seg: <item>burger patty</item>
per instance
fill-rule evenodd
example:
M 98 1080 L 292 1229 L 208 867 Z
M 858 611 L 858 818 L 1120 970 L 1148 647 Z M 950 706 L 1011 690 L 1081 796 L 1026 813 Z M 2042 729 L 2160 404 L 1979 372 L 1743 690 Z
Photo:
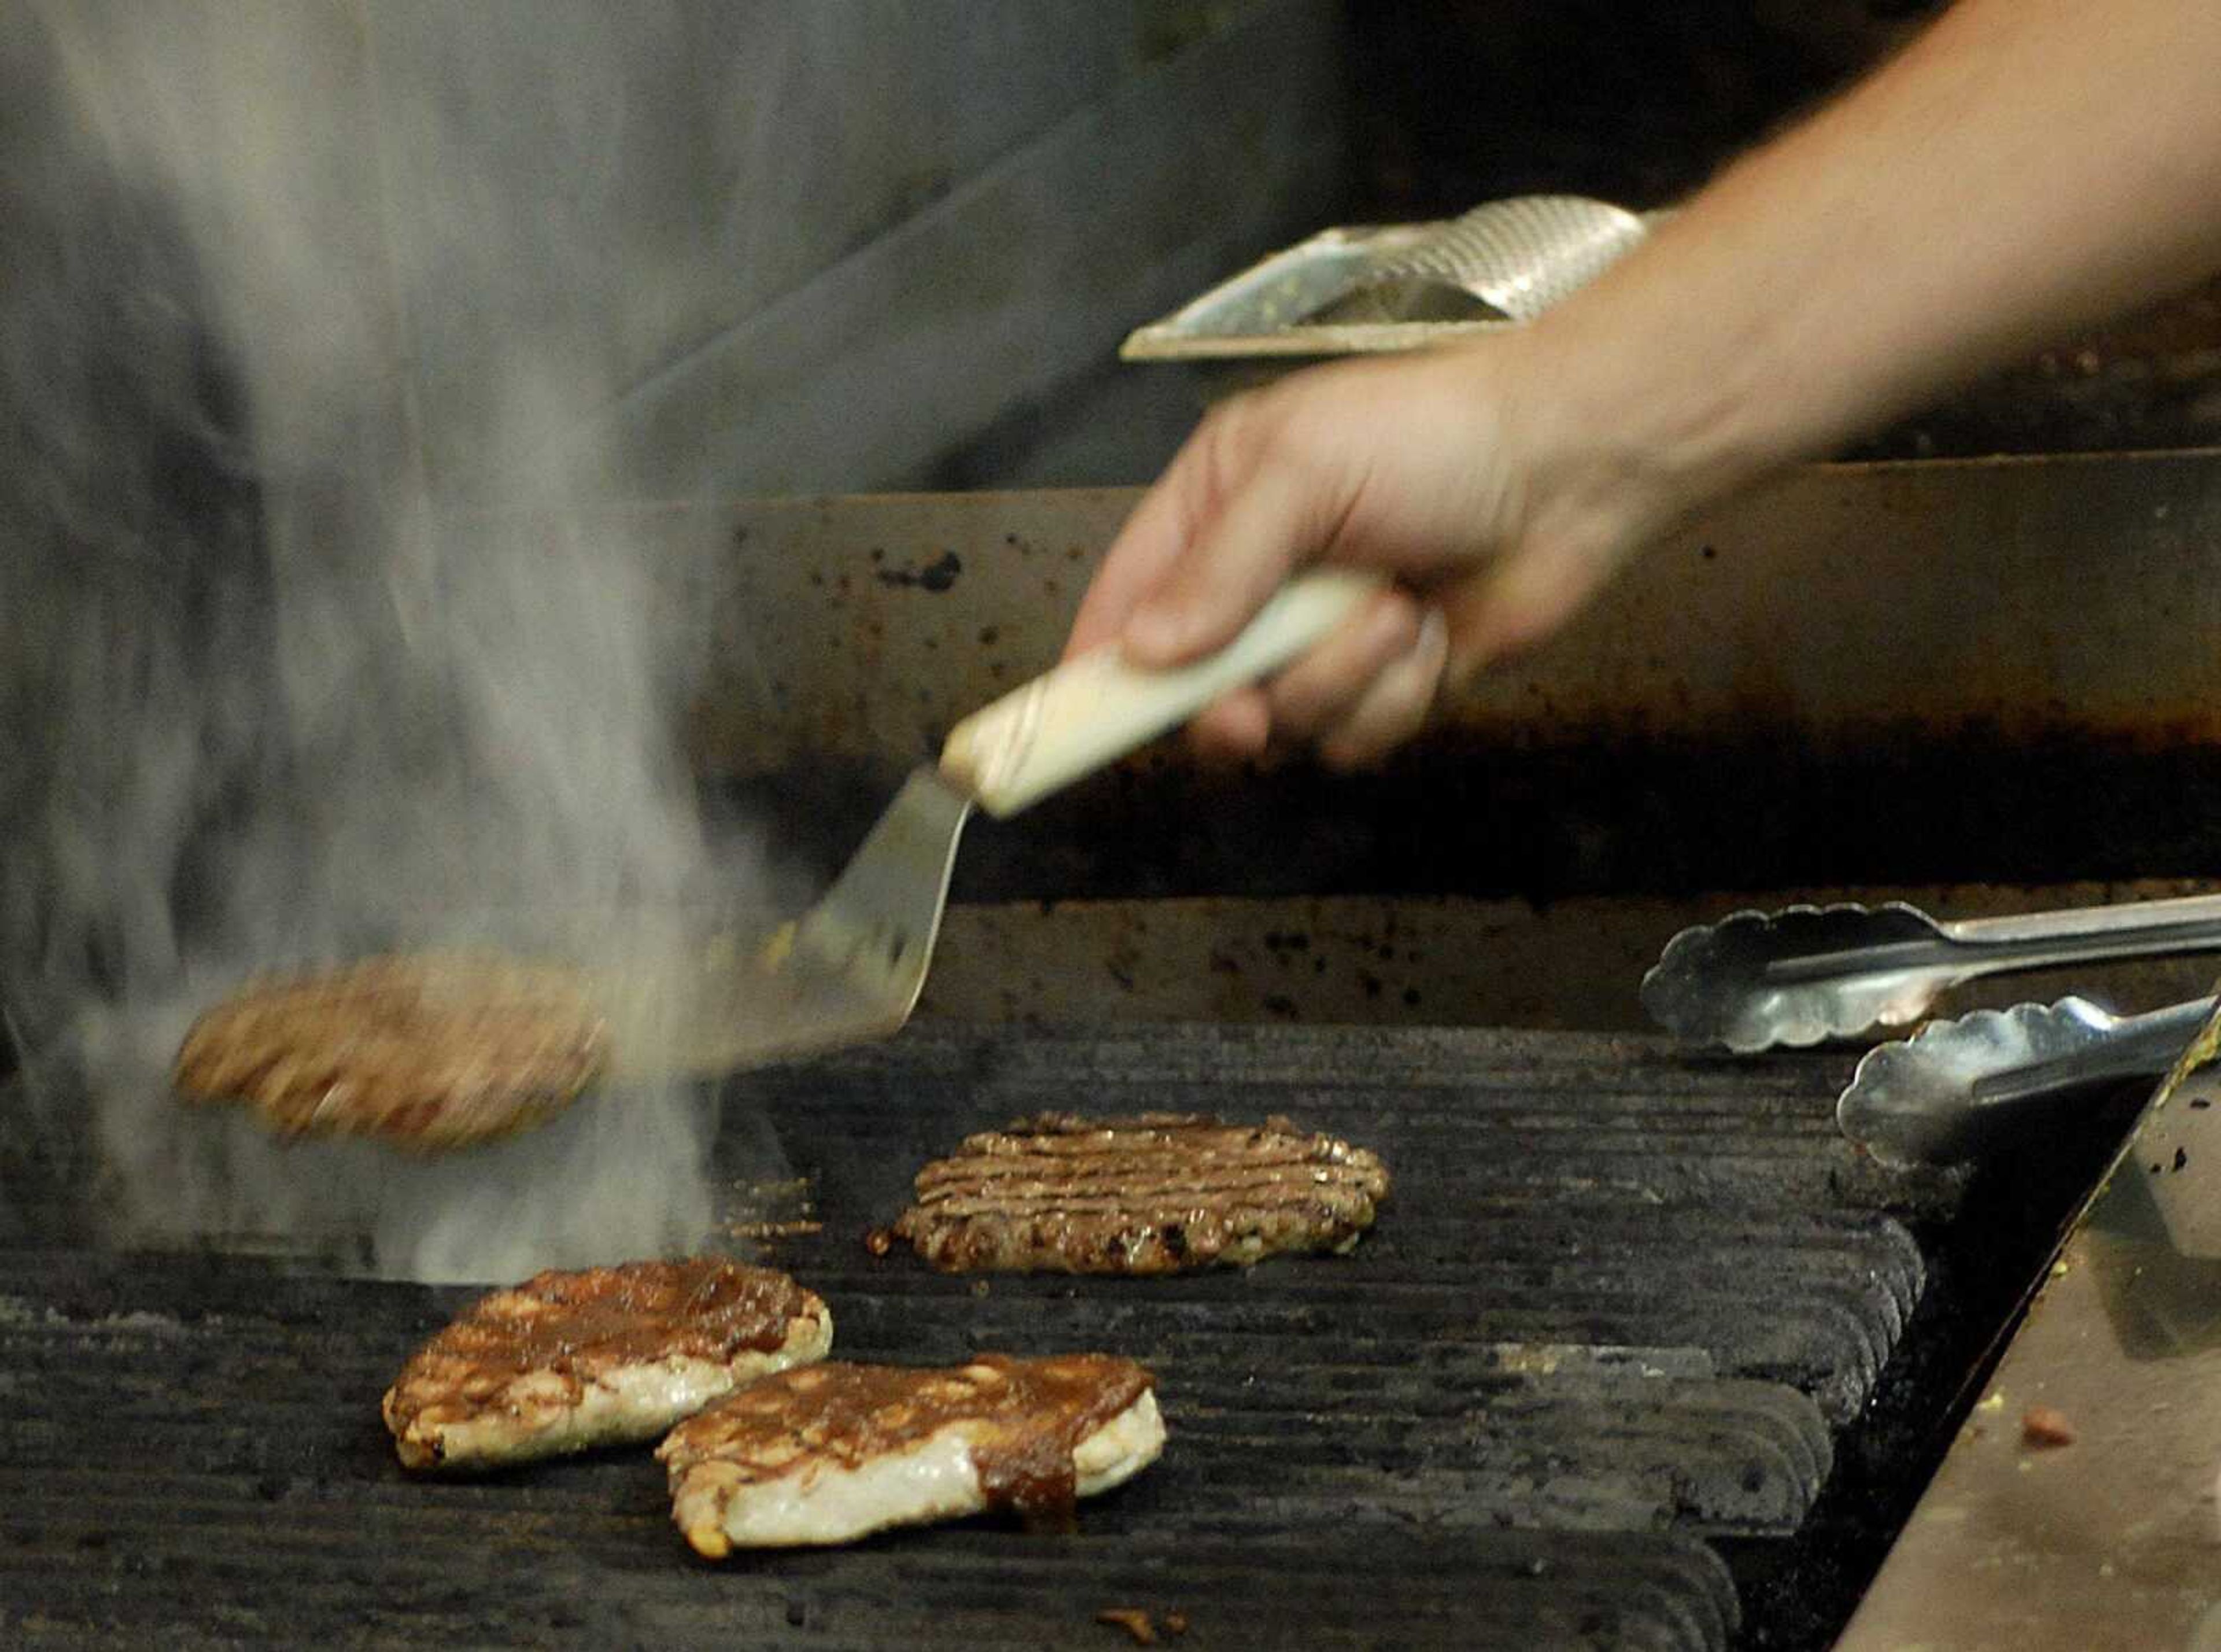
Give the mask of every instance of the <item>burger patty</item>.
M 1165 1439 L 1149 1373 L 1132 1361 L 1091 1354 L 1029 1360 L 987 1354 L 959 1368 L 927 1369 L 832 1363 L 789 1372 L 752 1386 L 674 1429 L 656 1453 L 667 1467 L 676 1524 L 696 1551 L 715 1560 L 735 1549 L 841 1543 L 892 1526 L 926 1523 L 1009 1507 L 1035 1524 L 1069 1524 L 1076 1499 L 1117 1486 L 1157 1458 Z
M 326 973 L 253 983 L 200 1017 L 184 1041 L 173 1075 L 178 1092 L 192 1101 L 244 1103 L 279 1135 L 365 1136 L 426 1151 L 457 1147 L 527 1127 L 567 1105 L 599 1072 L 606 1058 L 607 1028 L 572 973 L 491 956 L 429 954 L 382 957 Z
M 611 1444 L 647 1440 L 754 1379 L 825 1357 L 831 1342 L 831 1318 L 824 1302 L 783 1273 L 709 1257 L 672 1261 L 640 1261 L 574 1273 L 548 1272 L 479 1299 L 410 1359 L 383 1400 L 382 1411 L 402 1462 L 410 1468 L 483 1468 Z
M 1051 1112 L 967 1138 L 957 1155 L 926 1165 L 915 1180 L 916 1200 L 890 1230 L 944 1272 L 1043 1271 L 1083 1273 L 1162 1274 L 1221 1264 L 1248 1265 L 1280 1251 L 1348 1250 L 1373 1220 L 1390 1180 L 1376 1155 L 1328 1136 L 1303 1133 L 1282 1117 L 1258 1125 L 1230 1125 L 1209 1117 L 1160 1113 L 1098 1120 Z

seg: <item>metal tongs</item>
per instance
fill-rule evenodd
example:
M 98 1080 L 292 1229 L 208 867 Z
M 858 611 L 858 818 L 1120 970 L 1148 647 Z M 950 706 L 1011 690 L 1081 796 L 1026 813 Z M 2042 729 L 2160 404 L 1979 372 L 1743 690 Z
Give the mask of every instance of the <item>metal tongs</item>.
M 1995 918 L 1940 922 L 1909 904 L 1799 906 L 1770 914 L 1748 910 L 1676 934 L 1642 984 L 1642 1002 L 1655 1021 L 1686 1038 L 1744 1053 L 1856 1036 L 1875 1028 L 1908 1025 L 1924 1017 L 1942 992 L 1979 978 L 2075 964 L 2221 950 L 2221 895 L 2193 897 Z
M 2221 948 L 2221 897 L 2200 896 L 1999 918 L 1942 923 L 1909 905 L 1796 907 L 1769 915 L 1749 910 L 1677 934 L 1642 983 L 1642 1001 L 1655 1018 L 1682 1036 L 1749 1053 L 1783 1045 L 1805 1046 L 1919 1020 L 1943 990 L 1978 978 L 2077 962 L 2110 961 Z M 2074 997 L 1930 1023 L 1911 1036 L 1868 1051 L 1837 1103 L 1837 1121 L 1847 1136 L 1891 1163 L 1963 1161 L 2102 1084 L 2164 1073 L 2215 1009 L 2212 998 L 2124 1017 Z
M 2118 1017 L 2080 998 L 2068 997 L 2049 1005 L 2027 1004 L 1930 1023 L 1909 1038 L 1878 1045 L 1863 1057 L 1836 1104 L 1837 1123 L 1846 1136 L 1890 1164 L 1951 1163 L 1974 1157 L 2046 1117 L 2060 1104 L 2082 1104 L 2090 1091 L 2104 1085 L 2165 1073 L 2217 1008 L 2212 997 L 2137 1016 Z

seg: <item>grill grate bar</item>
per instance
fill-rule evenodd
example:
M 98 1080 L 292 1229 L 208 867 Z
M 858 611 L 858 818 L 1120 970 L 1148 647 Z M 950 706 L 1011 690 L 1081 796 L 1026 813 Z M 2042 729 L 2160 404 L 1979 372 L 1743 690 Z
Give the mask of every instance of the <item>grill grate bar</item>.
M 394 1463 L 375 1402 L 410 1349 L 472 1293 L 361 1280 L 247 1257 L 0 1248 L 0 1602 L 27 1601 L 61 1637 L 345 1640 L 368 1621 L 393 1638 L 958 1646 L 1122 1643 L 1092 1614 L 1119 1605 L 1187 1612 L 1186 1649 L 1301 1637 L 1304 1644 L 1721 1649 L 1736 1618 L 1725 1569 L 1700 1538 L 1786 1533 L 1804 1521 L 1831 1468 L 1830 1429 L 1863 1405 L 1927 1282 L 1905 1221 L 1948 1217 L 1957 1184 L 1883 1173 L 1844 1150 L 1825 1117 L 1839 1058 L 1730 1066 L 1675 1059 L 1649 1041 L 1367 1029 L 1202 1029 L 1023 1033 L 921 1029 L 883 1048 L 753 1075 L 728 1087 L 717 1168 L 745 1203 L 750 1145 L 774 1137 L 829 1229 L 781 1245 L 775 1258 L 829 1299 L 843 1355 L 942 1362 L 986 1349 L 1105 1348 L 1156 1368 L 1173 1446 L 1153 1471 L 1085 1509 L 1077 1536 L 1044 1541 L 989 1522 L 713 1568 L 693 1564 L 670 1526 L 660 1472 L 641 1452 L 608 1455 L 479 1482 L 411 1482 Z M 1350 1255 L 1154 1281 L 937 1275 L 908 1255 L 869 1260 L 860 1234 L 901 1209 L 915 1168 L 973 1129 L 1077 1100 L 1104 1112 L 1169 1107 L 1261 1117 L 1273 1111 L 1379 1148 L 1398 1179 L 1380 1227 Z

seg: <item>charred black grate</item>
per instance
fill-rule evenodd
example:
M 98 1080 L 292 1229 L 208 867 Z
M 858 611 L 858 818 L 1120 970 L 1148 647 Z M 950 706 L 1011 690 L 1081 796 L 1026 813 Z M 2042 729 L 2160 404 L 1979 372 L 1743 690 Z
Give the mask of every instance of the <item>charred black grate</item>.
M 116 1257 L 28 1247 L 0 1254 L 0 1625 L 53 1638 L 544 1640 L 900 1646 L 1126 1643 L 1093 1614 L 1123 1606 L 1188 1618 L 1184 1646 L 1726 1647 L 1739 1609 L 1712 1542 L 1778 1540 L 1805 1521 L 1830 1472 L 1836 1427 L 1865 1405 L 1923 1292 L 1926 1268 L 1899 1216 L 1947 1217 L 1955 1183 L 1881 1176 L 1836 1138 L 1826 1112 L 1840 1057 L 1732 1065 L 1686 1061 L 1651 1041 L 1429 1031 L 1201 1029 L 1107 1033 L 916 1031 L 889 1047 L 754 1076 L 730 1088 L 723 1168 L 744 1180 L 748 1142 L 773 1129 L 829 1225 L 778 1256 L 829 1299 L 845 1355 L 940 1361 L 985 1348 L 1110 1349 L 1154 1367 L 1174 1443 L 1157 1468 L 1085 1511 L 1078 1537 L 1045 1540 L 979 1524 L 891 1537 L 849 1550 L 697 1565 L 669 1528 L 658 1469 L 636 1452 L 472 1485 L 410 1483 L 393 1463 L 374 1402 L 410 1347 L 466 1294 L 288 1273 L 237 1258 Z M 1398 1179 L 1380 1224 L 1353 1255 L 1158 1281 L 945 1278 L 906 1256 L 868 1258 L 862 1232 L 899 1209 L 914 1168 L 968 1130 L 1046 1107 L 1281 1113 L 1380 1149 Z

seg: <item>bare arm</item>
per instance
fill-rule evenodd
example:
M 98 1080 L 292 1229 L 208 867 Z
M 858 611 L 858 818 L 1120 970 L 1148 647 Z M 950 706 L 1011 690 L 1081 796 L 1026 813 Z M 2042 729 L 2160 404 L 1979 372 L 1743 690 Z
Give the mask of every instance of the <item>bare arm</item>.
M 1730 480 L 1821 451 L 2081 325 L 2189 284 L 2221 265 L 2221 9 L 2198 0 L 1963 0 L 1899 57 L 1810 121 L 1729 171 L 1655 237 L 1653 246 L 1550 321 L 1547 350 L 1561 363 L 1586 363 L 1561 413 L 1572 419 L 1610 415 L 1588 397 L 1654 410 L 1633 433 L 1707 486 L 1713 472 Z
M 1208 419 L 1115 545 L 1073 629 L 1075 648 L 1117 637 L 1142 663 L 1167 662 L 1215 646 L 1295 566 L 1326 557 L 1394 567 L 1443 613 L 1447 627 L 1425 629 L 1411 598 L 1388 600 L 1273 685 L 1215 708 L 1202 732 L 1240 750 L 1276 735 L 1321 737 L 1331 756 L 1361 761 L 1412 732 L 1439 683 L 1555 629 L 1624 558 L 1680 516 L 1791 460 L 1812 455 L 2080 325 L 2187 285 L 2221 265 L 2221 8 L 2202 0 L 1963 0 L 1903 53 L 1828 108 L 1730 169 L 1605 278 L 1526 330 L 1460 350 L 1300 375 Z

